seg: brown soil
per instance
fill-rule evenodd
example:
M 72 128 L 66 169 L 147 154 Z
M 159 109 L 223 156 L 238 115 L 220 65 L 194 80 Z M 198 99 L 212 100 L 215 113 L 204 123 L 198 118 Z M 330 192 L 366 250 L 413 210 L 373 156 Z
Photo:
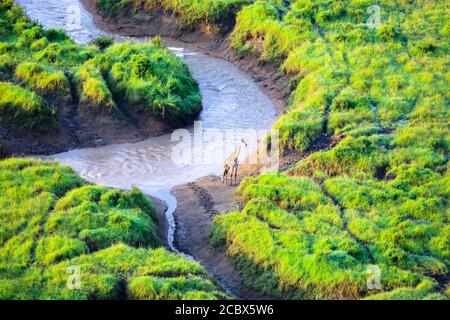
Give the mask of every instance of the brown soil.
M 165 214 L 167 210 L 167 206 L 164 201 L 161 200 L 157 198 L 147 195 L 149 199 L 154 205 L 159 219 L 158 221 L 157 230 L 157 234 L 160 240 L 161 240 L 161 244 L 165 247 L 168 248 L 167 241 L 167 237 L 168 223 Z
M 87 119 L 81 116 L 79 110 L 79 106 L 73 103 L 58 106 L 58 128 L 56 132 L 40 133 L 31 131 L 19 130 L 0 124 L 0 144 L 2 147 L 2 153 L 0 157 L 5 156 L 21 156 L 53 154 L 79 148 L 95 147 L 117 143 L 137 142 L 146 138 L 163 134 L 170 131 L 170 126 L 158 120 L 147 114 L 133 113 L 127 112 L 126 116 L 120 118 L 112 115 L 100 115 Z
M 274 298 L 258 291 L 244 284 L 243 278 L 240 272 L 233 264 L 231 260 L 227 257 L 225 247 L 218 248 L 208 245 L 208 240 L 212 219 L 216 214 L 239 210 L 239 203 L 234 196 L 236 187 L 228 184 L 223 184 L 220 177 L 214 176 L 206 176 L 194 182 L 175 187 L 172 192 L 177 199 L 177 208 L 174 214 L 176 225 L 175 237 L 176 241 L 175 245 L 177 249 L 192 256 L 197 261 L 202 264 L 215 279 L 231 294 L 240 299 L 259 300 L 271 299 Z

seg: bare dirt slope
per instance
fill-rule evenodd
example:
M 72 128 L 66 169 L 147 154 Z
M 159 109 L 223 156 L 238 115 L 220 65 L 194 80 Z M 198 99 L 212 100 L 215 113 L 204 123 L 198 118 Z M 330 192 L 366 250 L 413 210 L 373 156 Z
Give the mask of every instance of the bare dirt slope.
M 58 106 L 58 130 L 47 133 L 41 133 L 30 130 L 22 130 L 0 123 L 0 144 L 2 147 L 2 153 L 0 157 L 5 156 L 21 156 L 53 154 L 79 148 L 97 147 L 110 144 L 127 143 L 134 143 L 155 136 L 170 132 L 171 127 L 163 122 L 147 114 L 140 112 L 128 113 L 127 117 L 120 118 L 111 116 L 94 116 L 90 119 L 83 118 L 78 113 L 76 105 L 69 104 L 62 106 Z
M 234 195 L 236 187 L 228 184 L 223 184 L 220 177 L 216 176 L 206 176 L 194 182 L 175 187 L 172 191 L 178 202 L 177 208 L 174 214 L 176 222 L 175 245 L 177 249 L 190 255 L 201 264 L 218 280 L 220 284 L 232 294 L 241 299 L 256 300 L 270 299 L 272 298 L 247 286 L 243 283 L 243 279 L 238 269 L 233 265 L 231 261 L 226 255 L 225 248 L 217 248 L 213 247 L 208 244 L 208 237 L 213 217 L 217 214 L 231 211 L 239 209 L 239 203 Z

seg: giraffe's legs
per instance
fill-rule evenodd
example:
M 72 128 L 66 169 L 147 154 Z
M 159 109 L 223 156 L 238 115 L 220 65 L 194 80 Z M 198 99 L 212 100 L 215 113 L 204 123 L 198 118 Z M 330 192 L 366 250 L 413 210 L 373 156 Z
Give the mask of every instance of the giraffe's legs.
M 228 174 L 230 168 L 227 166 L 225 166 L 224 169 L 223 173 L 222 182 L 225 183 L 227 182 Z
M 233 175 L 234 177 L 234 182 L 236 182 L 237 178 L 237 166 L 234 166 L 232 169 L 231 173 L 230 184 L 231 185 L 233 185 Z

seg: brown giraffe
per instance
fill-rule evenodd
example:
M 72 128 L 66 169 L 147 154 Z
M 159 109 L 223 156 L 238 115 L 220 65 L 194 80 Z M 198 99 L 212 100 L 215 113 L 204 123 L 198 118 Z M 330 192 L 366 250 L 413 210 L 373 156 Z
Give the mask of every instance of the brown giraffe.
M 227 158 L 224 164 L 224 168 L 222 182 L 226 183 L 228 179 L 228 174 L 231 169 L 230 185 L 232 185 L 233 181 L 233 176 L 234 174 L 235 182 L 237 181 L 238 170 L 239 164 L 239 157 L 241 149 L 242 143 L 247 148 L 247 144 L 243 137 L 240 144 L 236 147 L 236 148 L 232 154 Z

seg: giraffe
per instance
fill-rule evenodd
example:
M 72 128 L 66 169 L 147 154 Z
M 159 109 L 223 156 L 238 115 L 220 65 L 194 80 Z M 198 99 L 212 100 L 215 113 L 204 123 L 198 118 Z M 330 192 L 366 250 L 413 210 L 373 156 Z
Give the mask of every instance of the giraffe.
M 243 137 L 238 145 L 234 151 L 226 160 L 224 164 L 224 168 L 222 182 L 226 183 L 228 179 L 228 174 L 231 168 L 230 186 L 233 182 L 233 174 L 236 182 L 237 178 L 239 163 L 239 157 L 241 149 L 242 144 L 243 145 L 247 148 L 247 144 Z

